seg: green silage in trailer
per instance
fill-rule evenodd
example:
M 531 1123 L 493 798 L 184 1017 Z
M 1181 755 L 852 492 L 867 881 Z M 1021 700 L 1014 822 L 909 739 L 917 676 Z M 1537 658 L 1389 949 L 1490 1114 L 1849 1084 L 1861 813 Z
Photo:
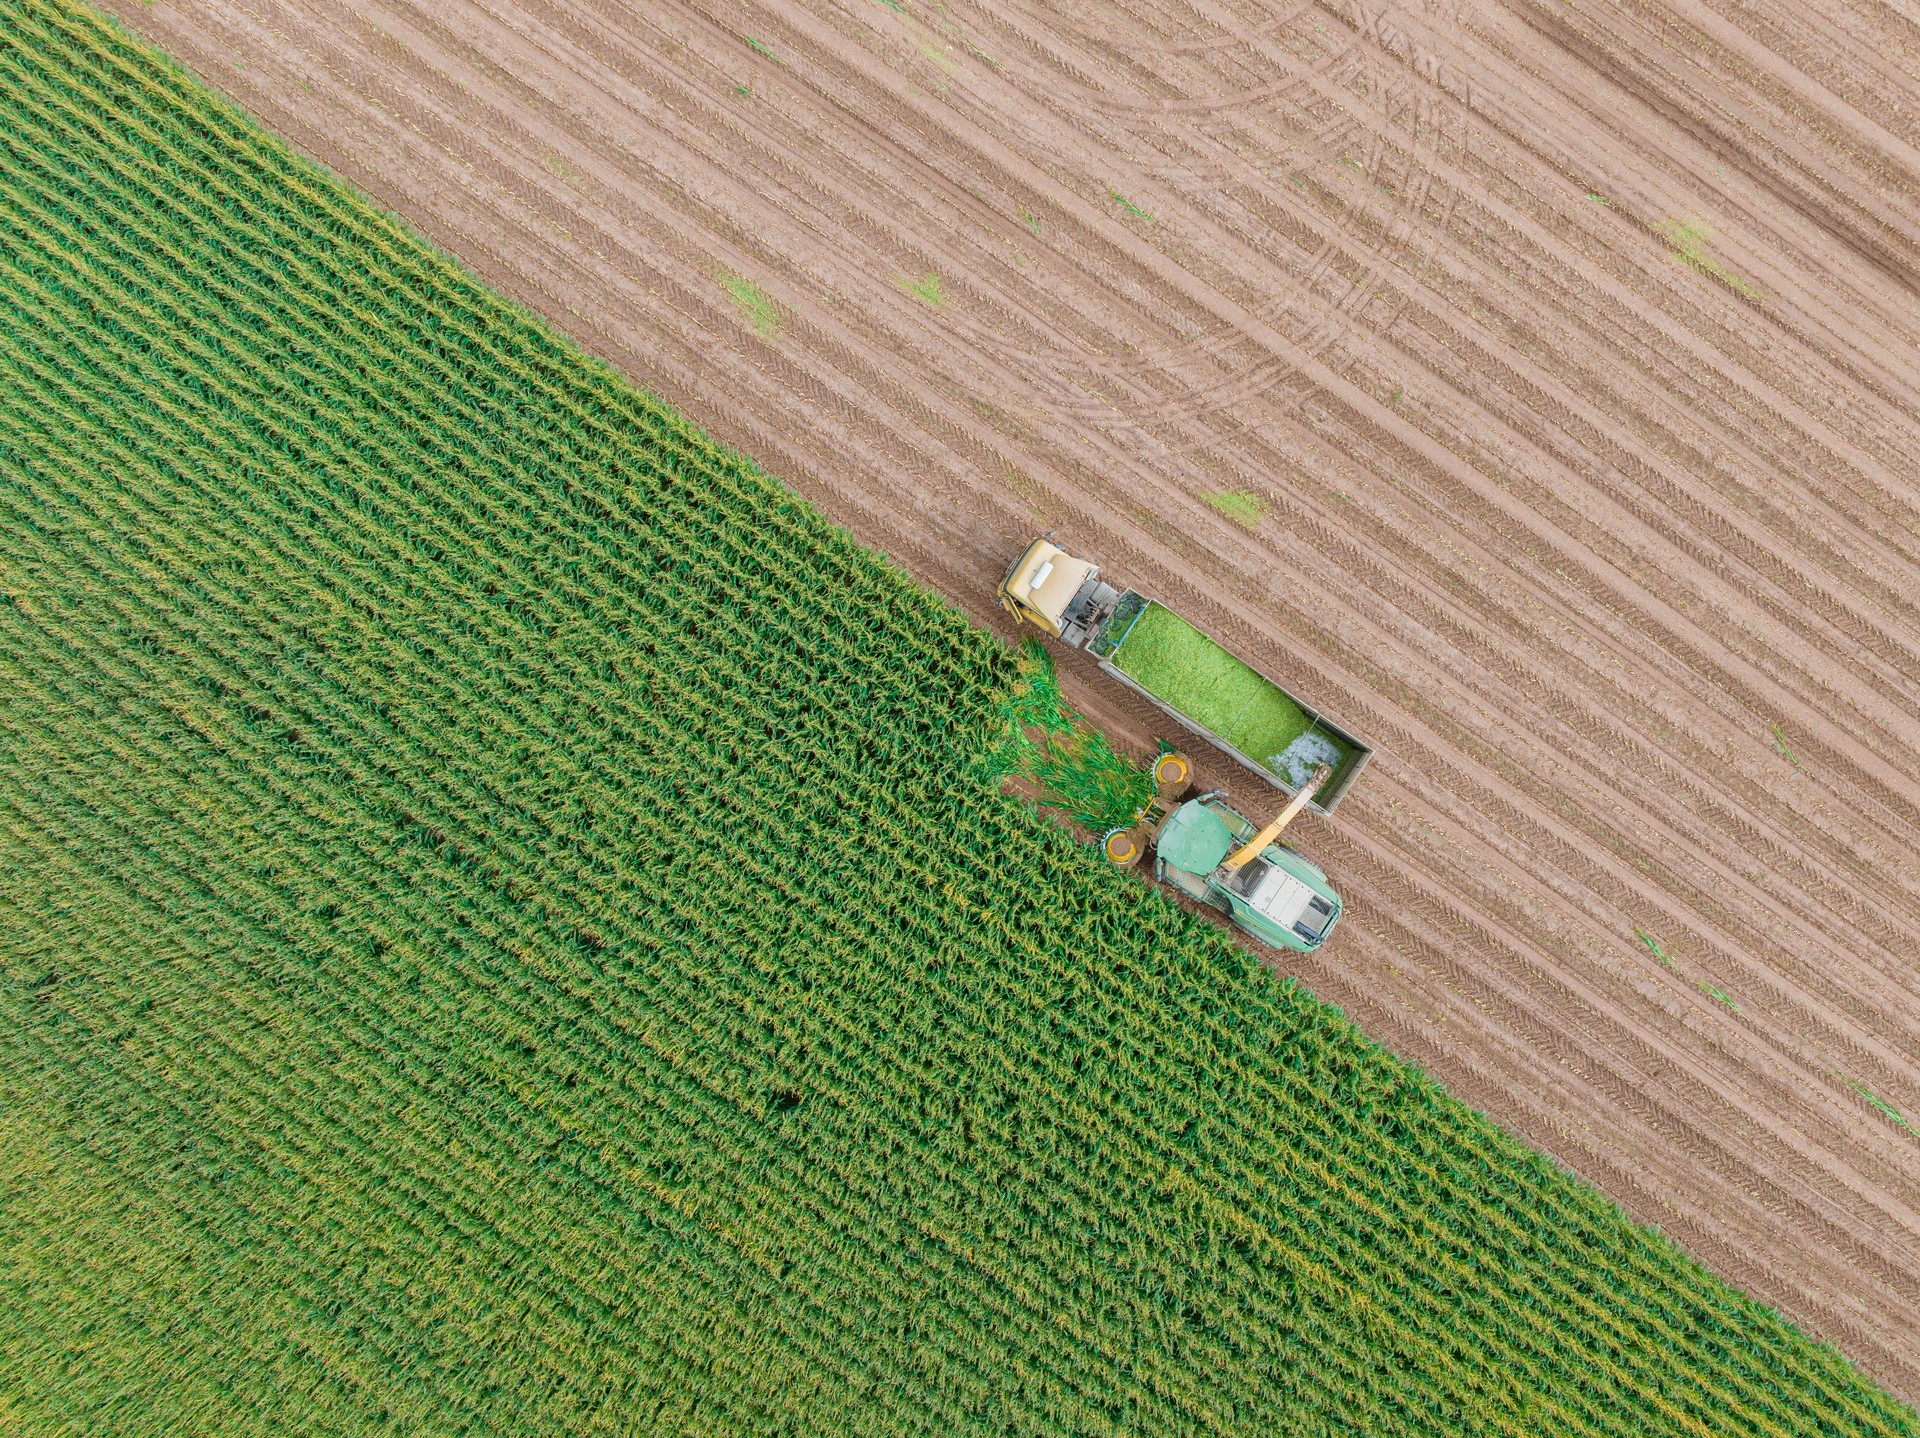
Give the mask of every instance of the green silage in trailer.
M 1352 747 L 1315 728 L 1314 719 L 1281 689 L 1165 606 L 1150 601 L 1134 620 L 1110 657 L 1113 664 L 1145 689 L 1260 764 L 1298 784 L 1323 757 L 1339 773 L 1352 759 Z M 1312 764 L 1289 765 L 1287 751 L 1312 730 L 1317 741 Z
M 1339 1016 L 992 786 L 1023 678 L 1016 658 L 665 407 L 637 393 L 85 8 L 59 0 L 0 0 L 0 778 L 0 1429 L 17 1434 L 1613 1434 L 1914 1434 L 1916 1419 L 1847 1365 L 1372 1045 Z

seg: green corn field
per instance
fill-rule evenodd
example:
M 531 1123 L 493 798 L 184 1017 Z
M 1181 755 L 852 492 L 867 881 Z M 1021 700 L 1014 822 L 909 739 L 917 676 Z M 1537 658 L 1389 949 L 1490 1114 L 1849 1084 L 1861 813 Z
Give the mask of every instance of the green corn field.
M 0 0 L 0 1231 L 0 1430 L 10 1434 L 1612 1434 L 1912 1435 L 1917 1420 L 1849 1366 L 1360 1036 L 1344 1019 L 997 787 L 1022 678 L 1020 659 L 661 404 L 639 394 L 91 11 L 68 0 Z

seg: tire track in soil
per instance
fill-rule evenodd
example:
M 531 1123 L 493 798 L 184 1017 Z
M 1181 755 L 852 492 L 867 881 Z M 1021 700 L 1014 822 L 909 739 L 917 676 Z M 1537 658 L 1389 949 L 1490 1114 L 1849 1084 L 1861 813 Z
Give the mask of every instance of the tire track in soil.
M 639 18 L 611 0 L 377 0 L 346 15 L 312 0 L 215 0 L 186 9 L 113 0 L 108 8 L 456 252 L 985 619 L 1005 552 L 1031 527 L 1054 527 L 1382 745 L 1382 756 L 1339 817 L 1301 836 L 1349 893 L 1350 918 L 1333 953 L 1293 968 L 1373 1033 L 1911 1398 L 1920 1394 L 1920 1184 L 1913 1146 L 1843 1085 L 1853 1078 L 1899 1107 L 1920 1106 L 1920 1005 L 1910 993 L 1920 930 L 1920 651 L 1913 283 L 1912 89 L 1877 103 L 1828 77 L 1903 43 L 1900 20 L 1850 7 L 1823 29 L 1780 0 L 1743 11 L 1683 5 L 1691 53 L 1633 4 L 1594 5 L 1574 21 L 1535 4 L 959 4 L 660 5 Z M 1060 663 L 1070 697 L 1124 740 L 1145 748 L 1166 723 L 1071 656 Z M 1706 214 L 1715 258 L 1759 287 L 1757 300 L 1675 260 L 1654 226 Z M 758 336 L 717 286 L 729 270 L 763 285 L 788 317 L 782 335 Z M 1213 513 L 1200 496 L 1240 486 L 1276 506 L 1252 533 Z M 932 270 L 947 282 L 936 310 L 899 283 Z M 1202 774 L 1260 802 L 1254 786 L 1202 755 Z M 1679 972 L 1639 948 L 1636 926 L 1660 935 Z

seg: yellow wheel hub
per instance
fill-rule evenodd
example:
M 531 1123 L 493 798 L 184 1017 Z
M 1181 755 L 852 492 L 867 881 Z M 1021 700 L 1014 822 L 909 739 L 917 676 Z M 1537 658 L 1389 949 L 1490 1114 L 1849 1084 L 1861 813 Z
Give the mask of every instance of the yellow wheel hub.
M 1185 784 L 1191 776 L 1191 764 L 1185 755 L 1176 752 L 1164 754 L 1155 762 L 1152 773 L 1156 783 L 1162 789 L 1176 789 Z

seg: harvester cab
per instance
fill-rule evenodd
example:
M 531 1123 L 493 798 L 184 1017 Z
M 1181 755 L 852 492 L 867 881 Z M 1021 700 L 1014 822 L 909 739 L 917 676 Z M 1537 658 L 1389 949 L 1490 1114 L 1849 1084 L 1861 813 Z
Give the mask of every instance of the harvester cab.
M 1011 563 L 997 592 L 1001 606 L 1018 621 L 1030 623 L 1076 647 L 1085 644 L 1108 618 L 1120 600 L 1120 592 L 1100 580 L 1097 566 L 1072 556 L 1045 536 L 1036 540 Z

